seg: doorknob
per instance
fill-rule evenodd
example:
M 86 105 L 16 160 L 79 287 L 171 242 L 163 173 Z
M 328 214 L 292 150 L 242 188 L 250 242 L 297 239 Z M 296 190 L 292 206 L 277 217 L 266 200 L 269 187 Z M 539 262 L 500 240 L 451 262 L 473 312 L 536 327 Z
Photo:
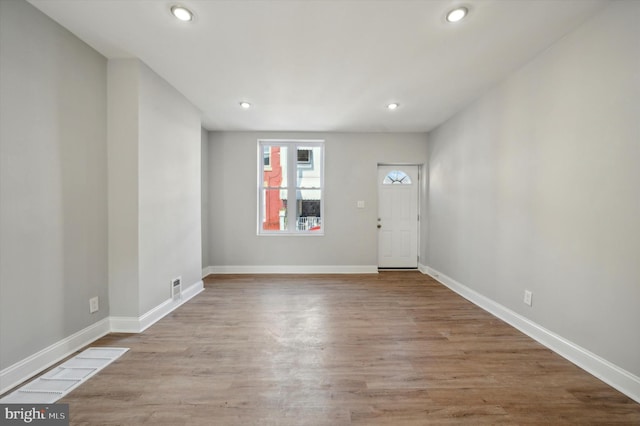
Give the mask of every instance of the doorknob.
M 382 227 L 381 223 L 380 225 L 379 223 L 377 226 L 378 229 Z

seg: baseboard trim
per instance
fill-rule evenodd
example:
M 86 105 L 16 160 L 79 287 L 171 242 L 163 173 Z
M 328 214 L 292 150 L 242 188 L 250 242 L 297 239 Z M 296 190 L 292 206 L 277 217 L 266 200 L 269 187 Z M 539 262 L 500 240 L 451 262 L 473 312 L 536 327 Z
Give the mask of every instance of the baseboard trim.
M 420 270 L 433 278 L 471 302 L 506 322 L 571 362 L 636 401 L 640 403 L 640 378 L 574 343 L 548 330 L 534 322 L 458 282 L 444 274 L 432 268 L 421 265 Z
M 61 340 L 18 362 L 0 371 L 0 394 L 4 393 L 28 379 L 53 365 L 96 340 L 104 336 L 110 332 L 110 322 L 108 317 L 103 319 L 77 332 L 66 338 Z
M 204 290 L 203 281 L 199 281 L 182 291 L 182 298 L 178 300 L 169 299 L 139 317 L 110 317 L 110 332 L 133 333 L 140 333 L 148 328 L 180 306 Z
M 22 360 L 0 371 L 0 395 L 36 375 L 70 355 L 111 332 L 140 333 L 183 304 L 204 290 L 203 281 L 199 281 L 185 289 L 180 300 L 168 300 L 139 317 L 108 317 Z
M 213 271 L 213 267 L 210 266 L 208 267 L 203 268 L 202 273 L 202 277 L 204 278 L 214 273 Z
M 378 274 L 378 269 L 377 265 L 230 265 L 226 266 L 210 266 L 205 269 L 207 275 L 212 274 Z

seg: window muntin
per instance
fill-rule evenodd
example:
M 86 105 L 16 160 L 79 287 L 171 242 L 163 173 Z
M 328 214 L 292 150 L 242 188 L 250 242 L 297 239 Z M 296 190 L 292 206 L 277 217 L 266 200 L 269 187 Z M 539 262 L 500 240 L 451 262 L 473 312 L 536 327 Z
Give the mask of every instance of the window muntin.
M 323 163 L 324 141 L 259 140 L 260 161 L 259 174 L 258 235 L 323 235 L 324 229 L 322 221 L 323 215 Z M 269 156 L 269 165 L 263 160 Z

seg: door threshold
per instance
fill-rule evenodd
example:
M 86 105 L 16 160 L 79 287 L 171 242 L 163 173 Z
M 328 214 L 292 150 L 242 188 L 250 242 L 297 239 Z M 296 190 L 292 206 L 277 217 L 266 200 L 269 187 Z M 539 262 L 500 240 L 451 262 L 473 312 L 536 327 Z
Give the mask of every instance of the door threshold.
M 418 267 L 385 267 L 383 268 L 379 267 L 378 269 L 379 273 L 381 271 L 418 271 Z

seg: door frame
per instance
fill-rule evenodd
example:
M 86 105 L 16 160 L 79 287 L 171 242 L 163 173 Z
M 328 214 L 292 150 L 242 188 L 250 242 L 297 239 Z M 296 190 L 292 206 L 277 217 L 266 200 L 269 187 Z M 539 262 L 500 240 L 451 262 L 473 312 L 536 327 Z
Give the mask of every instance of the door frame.
M 418 179 L 417 212 L 418 216 L 417 221 L 417 268 L 380 268 L 378 265 L 378 270 L 410 271 L 420 270 L 421 252 L 421 235 L 422 213 L 422 181 L 424 164 L 420 163 L 387 162 L 378 162 L 376 166 L 376 194 L 377 198 L 376 209 L 376 217 L 378 217 L 380 205 L 379 189 L 378 172 L 380 166 L 400 167 L 413 166 L 417 167 Z M 379 234 L 376 230 L 377 247 L 379 248 Z M 379 254 L 377 257 L 377 263 L 379 266 Z

